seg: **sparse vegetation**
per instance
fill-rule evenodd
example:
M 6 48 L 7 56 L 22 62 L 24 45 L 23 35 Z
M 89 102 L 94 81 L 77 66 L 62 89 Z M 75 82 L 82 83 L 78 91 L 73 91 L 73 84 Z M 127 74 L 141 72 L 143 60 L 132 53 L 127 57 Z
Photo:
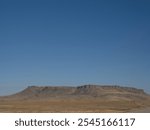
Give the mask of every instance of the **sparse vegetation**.
M 13 95 L 2 97 L 0 97 L 0 112 L 132 112 L 143 109 L 150 107 L 150 96 L 147 94 L 142 90 L 134 88 L 130 88 L 115 86 L 105 86 L 87 85 L 83 85 L 85 86 L 75 87 L 39 87 L 35 86 L 33 87 L 29 87 L 21 92 L 17 93 Z

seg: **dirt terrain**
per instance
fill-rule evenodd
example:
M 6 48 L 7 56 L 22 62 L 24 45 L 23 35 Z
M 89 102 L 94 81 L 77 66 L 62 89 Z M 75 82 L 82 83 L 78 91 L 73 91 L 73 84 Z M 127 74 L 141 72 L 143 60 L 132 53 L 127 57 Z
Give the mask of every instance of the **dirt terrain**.
M 60 86 L 56 87 L 50 86 L 31 86 L 20 92 L 12 95 L 6 96 L 1 96 L 0 99 L 0 112 L 30 112 L 28 113 L 37 112 L 150 112 L 150 95 L 146 94 L 143 90 L 134 88 L 115 86 L 111 86 L 91 85 L 82 85 L 84 86 L 74 87 L 70 87 Z

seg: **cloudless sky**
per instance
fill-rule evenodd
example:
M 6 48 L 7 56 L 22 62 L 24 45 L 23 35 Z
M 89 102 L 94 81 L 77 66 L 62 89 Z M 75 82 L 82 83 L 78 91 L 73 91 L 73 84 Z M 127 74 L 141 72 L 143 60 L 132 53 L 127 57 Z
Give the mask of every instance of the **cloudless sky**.
M 69 85 L 74 86 L 86 84 L 103 84 L 130 86 L 144 89 L 146 92 L 150 92 L 150 2 L 147 0 L 72 0 L 0 0 L 0 95 L 4 95 L 13 93 L 32 85 Z

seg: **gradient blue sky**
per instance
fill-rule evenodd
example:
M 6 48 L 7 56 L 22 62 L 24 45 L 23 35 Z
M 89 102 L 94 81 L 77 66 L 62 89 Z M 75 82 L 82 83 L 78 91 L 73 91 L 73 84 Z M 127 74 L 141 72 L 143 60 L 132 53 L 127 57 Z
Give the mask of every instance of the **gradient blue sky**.
M 73 85 L 73 86 L 85 84 L 107 84 L 129 86 L 145 89 L 146 92 L 150 92 L 150 2 L 147 0 L 72 0 L 0 0 L 0 95 L 10 94 L 21 90 L 30 85 Z

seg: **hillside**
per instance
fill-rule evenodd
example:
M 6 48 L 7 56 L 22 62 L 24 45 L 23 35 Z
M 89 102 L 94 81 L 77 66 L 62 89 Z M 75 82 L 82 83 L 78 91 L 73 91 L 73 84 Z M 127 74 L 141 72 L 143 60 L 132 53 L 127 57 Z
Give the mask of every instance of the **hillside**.
M 131 112 L 138 109 L 140 110 L 146 108 L 150 106 L 150 96 L 147 94 L 141 89 L 131 88 L 127 87 L 113 86 L 91 85 L 84 85 L 82 86 L 75 87 L 55 86 L 31 86 L 27 88 L 22 91 L 12 95 L 1 97 L 0 98 L 0 112 L 54 112 Z

